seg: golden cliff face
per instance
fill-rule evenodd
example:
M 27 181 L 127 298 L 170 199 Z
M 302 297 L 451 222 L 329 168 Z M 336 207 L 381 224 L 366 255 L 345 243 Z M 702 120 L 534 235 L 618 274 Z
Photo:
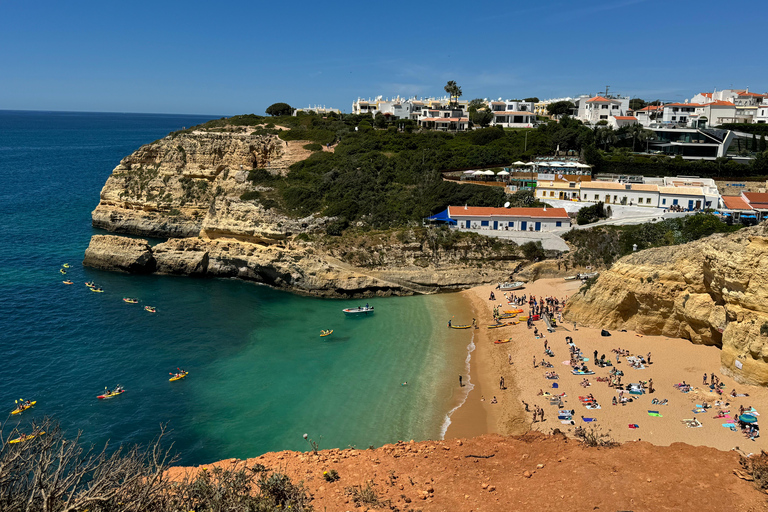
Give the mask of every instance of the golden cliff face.
M 258 190 L 247 181 L 249 171 L 256 168 L 274 168 L 279 173 L 287 144 L 274 135 L 263 135 L 246 131 L 218 132 L 196 132 L 171 135 L 142 147 L 122 160 L 108 179 L 101 192 L 99 204 L 92 213 L 93 226 L 110 231 L 157 237 L 177 237 L 198 236 L 202 228 L 214 235 L 219 232 L 237 235 L 242 228 L 243 236 L 259 238 L 263 230 L 266 239 L 290 229 L 290 223 L 286 224 L 285 229 L 275 228 L 274 216 L 255 201 L 241 201 L 240 196 L 244 193 Z
M 611 329 L 623 328 L 641 333 L 684 338 L 695 343 L 720 346 L 722 371 L 745 383 L 768 385 L 768 223 L 727 235 L 715 235 L 685 245 L 645 250 L 622 258 L 600 275 L 596 282 L 568 300 L 565 310 L 565 319 L 586 325 Z

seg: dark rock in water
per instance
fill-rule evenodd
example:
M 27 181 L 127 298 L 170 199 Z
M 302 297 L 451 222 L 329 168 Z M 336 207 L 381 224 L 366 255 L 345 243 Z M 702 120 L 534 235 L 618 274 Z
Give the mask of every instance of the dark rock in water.
M 156 268 L 156 262 L 149 244 L 147 240 L 108 235 L 96 235 L 91 238 L 89 246 L 86 250 L 83 265 L 106 270 L 119 271 L 131 273 L 153 273 Z

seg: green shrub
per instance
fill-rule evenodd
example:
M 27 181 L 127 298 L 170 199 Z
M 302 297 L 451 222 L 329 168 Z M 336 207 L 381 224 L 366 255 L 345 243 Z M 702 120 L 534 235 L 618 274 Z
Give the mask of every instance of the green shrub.
M 340 477 L 338 473 L 335 469 L 330 469 L 332 470 L 326 471 L 323 474 L 324 479 L 329 482 L 333 482 L 337 481 L 341 478 Z
M 303 148 L 312 151 L 320 151 L 324 148 L 321 144 L 317 143 L 311 143 L 303 146 Z
M 526 259 L 533 261 L 539 261 L 545 259 L 546 257 L 541 241 L 537 241 L 535 242 L 531 241 L 523 244 L 520 247 Z
M 245 201 L 259 200 L 261 194 L 257 191 L 248 191 L 240 195 L 240 200 Z
M 274 181 L 275 177 L 264 169 L 258 168 L 249 171 L 247 178 L 248 181 L 256 183 L 270 183 Z

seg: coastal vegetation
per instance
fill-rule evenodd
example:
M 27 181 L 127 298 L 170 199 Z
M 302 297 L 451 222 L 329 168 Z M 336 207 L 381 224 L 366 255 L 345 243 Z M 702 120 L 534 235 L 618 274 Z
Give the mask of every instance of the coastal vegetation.
M 284 510 L 312 511 L 311 498 L 301 483 L 295 485 L 288 476 L 279 472 L 271 472 L 261 465 L 232 464 L 227 470 L 217 466 L 172 477 L 169 470 L 177 460 L 170 450 L 163 448 L 164 430 L 146 447 L 98 449 L 82 446 L 79 435 L 68 440 L 55 422 L 46 419 L 35 427 L 40 434 L 25 441 L 12 444 L 8 438 L 0 439 L 0 508 L 7 512 L 56 512 L 88 510 L 92 512 L 173 512 L 181 510 L 223 510 L 265 512 Z
M 694 241 L 716 233 L 729 233 L 739 230 L 743 225 L 724 222 L 717 216 L 705 213 L 636 225 L 620 226 L 604 226 L 588 229 L 573 229 L 562 236 L 574 249 L 569 255 L 573 264 L 580 266 L 608 266 L 621 257 L 633 252 L 653 247 L 678 245 Z

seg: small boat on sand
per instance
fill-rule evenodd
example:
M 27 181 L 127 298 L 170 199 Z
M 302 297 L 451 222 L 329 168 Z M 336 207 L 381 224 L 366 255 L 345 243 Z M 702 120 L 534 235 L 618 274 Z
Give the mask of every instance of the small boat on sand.
M 347 315 L 366 315 L 374 313 L 374 307 L 366 304 L 366 306 L 360 306 L 356 308 L 351 308 L 343 309 L 343 312 Z
M 511 282 L 499 283 L 498 289 L 502 291 L 509 291 L 521 289 L 525 286 L 524 282 L 519 281 L 517 282 Z
M 505 339 L 501 339 L 494 341 L 494 344 L 501 344 L 508 343 L 512 341 L 512 338 L 509 338 Z

